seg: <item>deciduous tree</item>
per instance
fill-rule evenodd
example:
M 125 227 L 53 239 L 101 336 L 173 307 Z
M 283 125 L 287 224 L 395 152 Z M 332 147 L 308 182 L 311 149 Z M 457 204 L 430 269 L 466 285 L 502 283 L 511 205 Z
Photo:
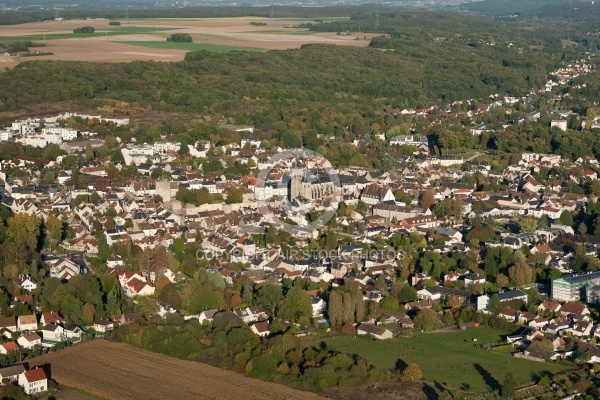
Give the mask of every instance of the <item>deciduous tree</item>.
M 442 324 L 436 312 L 432 309 L 421 309 L 418 313 L 414 320 L 415 329 L 423 331 L 431 331 L 440 328 Z
M 422 378 L 422 372 L 420 368 L 416 363 L 411 363 L 413 364 L 408 365 L 402 372 L 403 377 L 412 381 L 419 380 Z

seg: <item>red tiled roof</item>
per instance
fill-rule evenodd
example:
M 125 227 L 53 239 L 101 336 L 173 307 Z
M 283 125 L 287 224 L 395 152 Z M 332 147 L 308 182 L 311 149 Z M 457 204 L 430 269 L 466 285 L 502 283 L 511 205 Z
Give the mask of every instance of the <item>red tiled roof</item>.
M 46 375 L 43 369 L 41 368 L 34 368 L 36 369 L 29 370 L 25 372 L 25 377 L 26 379 L 29 383 L 38 381 L 45 380 L 47 379 Z

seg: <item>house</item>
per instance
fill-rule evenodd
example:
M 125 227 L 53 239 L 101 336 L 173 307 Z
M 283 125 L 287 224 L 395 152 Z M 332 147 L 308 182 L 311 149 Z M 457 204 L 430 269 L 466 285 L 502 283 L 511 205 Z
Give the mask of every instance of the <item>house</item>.
M 576 322 L 574 326 L 566 331 L 570 333 L 575 336 L 583 337 L 587 337 L 591 335 L 593 325 L 592 322 L 588 321 L 581 320 L 581 321 Z
M 392 332 L 386 329 L 376 326 L 364 323 L 360 323 L 357 327 L 357 334 L 362 335 L 369 334 L 376 338 L 380 340 L 387 339 L 391 339 L 393 336 Z
M 258 322 L 250 326 L 252 332 L 260 337 L 266 337 L 270 334 L 269 327 L 269 323 L 268 321 L 264 321 L 262 322 Z
M 517 322 L 521 324 L 528 325 L 531 321 L 535 320 L 537 316 L 533 313 L 520 311 L 518 315 L 518 320 Z
M 11 382 L 16 382 L 18 379 L 19 375 L 23 374 L 26 370 L 23 364 L 19 364 L 8 367 L 2 368 L 0 370 L 0 380 L 8 379 Z
M 503 307 L 499 312 L 498 316 L 507 320 L 508 321 L 513 323 L 517 321 L 518 311 L 510 308 L 508 307 Z
M 478 283 L 483 284 L 486 282 L 485 278 L 473 273 L 473 274 L 466 275 L 464 278 L 465 286 L 467 288 L 471 287 Z
M 376 184 L 372 184 L 364 188 L 360 196 L 360 200 L 369 205 L 374 205 L 381 202 L 390 201 L 395 201 L 395 197 L 392 191 L 389 187 L 383 187 Z
M 25 275 L 21 275 L 16 279 L 14 280 L 14 284 L 20 288 L 22 290 L 30 292 L 31 291 L 36 289 L 37 287 L 37 281 L 30 277 L 30 276 Z
M 214 316 L 218 311 L 217 309 L 211 309 L 213 310 L 208 310 L 204 311 L 199 315 L 198 320 L 200 324 L 203 324 L 205 320 L 206 322 L 210 324 L 213 320 Z
M 311 296 L 311 301 L 313 317 L 316 317 L 321 316 L 326 309 L 327 307 L 327 303 L 321 298 L 317 296 Z
M 538 312 L 543 311 L 541 312 L 546 311 L 550 312 L 555 313 L 559 311 L 561 307 L 561 304 L 557 302 L 553 302 L 548 300 L 544 300 L 538 307 Z
M 98 320 L 100 321 L 95 321 L 93 326 L 96 332 L 99 333 L 104 333 L 113 329 L 115 324 L 111 321 L 107 320 Z
M 17 343 L 12 341 L 10 342 L 6 342 L 0 345 L 0 354 L 4 354 L 5 355 L 11 353 L 9 352 L 17 351 L 19 348 Z
M 16 317 L 0 317 L 0 329 L 7 329 L 13 332 L 17 331 Z
M 44 325 L 51 324 L 61 324 L 65 323 L 65 321 L 57 312 L 53 311 L 49 312 L 43 313 L 40 319 L 40 324 Z
M 120 325 L 127 325 L 132 323 L 136 321 L 141 318 L 142 318 L 143 314 L 139 312 L 138 312 L 133 313 L 119 314 L 114 315 L 112 319 L 115 324 Z
M 74 325 L 69 324 L 64 326 L 64 334 L 67 339 L 79 339 L 83 336 L 83 332 L 79 327 Z
M 40 329 L 40 333 L 42 334 L 44 340 L 62 341 L 64 336 L 64 329 L 61 325 L 55 324 L 47 324 Z
M 32 330 L 36 330 L 38 325 L 37 319 L 36 315 L 32 314 L 33 315 L 22 315 L 17 318 L 17 330 L 21 331 Z
M 527 303 L 527 294 L 517 288 L 516 290 L 506 291 L 507 292 L 498 293 L 498 297 L 501 303 L 502 302 L 516 300 L 521 300 Z M 491 297 L 490 295 L 482 295 L 477 298 L 477 311 L 487 311 L 488 307 L 489 301 Z
M 600 363 L 600 349 L 596 348 L 590 347 L 587 352 L 589 356 L 589 362 L 592 363 Z M 3 377 L 1 368 L 0 370 L 0 376 L 2 376 Z
M 586 306 L 582 304 L 570 303 L 564 303 L 560 309 L 560 311 L 561 315 L 566 316 L 573 314 L 574 315 L 586 315 L 591 314 L 589 310 Z
M 428 308 L 432 308 L 433 306 L 433 300 L 429 299 L 425 299 L 423 300 L 419 300 L 414 302 L 410 302 L 405 304 L 405 309 L 408 311 L 415 311 Z
M 50 267 L 50 276 L 60 279 L 62 281 L 68 281 L 73 277 L 81 273 L 81 267 L 76 263 L 72 260 L 68 258 L 63 258 L 59 261 Z
M 18 338 L 17 343 L 22 347 L 26 349 L 31 349 L 38 345 L 41 345 L 42 339 L 37 333 L 29 333 L 31 334 L 24 335 Z
M 529 322 L 528 326 L 532 328 L 538 329 L 542 329 L 550 324 L 550 318 L 539 318 L 539 317 Z
M 46 391 L 48 387 L 46 374 L 42 368 L 37 368 L 27 371 L 26 371 L 18 377 L 18 384 L 23 387 L 26 393 L 30 395 L 41 392 Z
M 111 255 L 107 260 L 107 267 L 110 268 L 114 268 L 121 267 L 125 265 L 123 260 L 120 256 L 116 255 Z
M 382 318 L 387 322 L 392 323 L 396 323 L 402 327 L 406 329 L 410 329 L 414 328 L 414 323 L 411 318 L 407 315 L 401 312 L 396 312 L 385 310 L 387 311 L 382 312 Z

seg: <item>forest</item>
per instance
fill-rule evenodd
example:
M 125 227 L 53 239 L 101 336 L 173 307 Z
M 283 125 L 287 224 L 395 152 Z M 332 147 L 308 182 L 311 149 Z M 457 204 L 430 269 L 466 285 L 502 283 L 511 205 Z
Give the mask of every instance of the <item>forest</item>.
M 227 53 L 189 52 L 183 62 L 171 63 L 144 62 L 102 63 L 39 61 L 23 63 L 0 75 L 0 112 L 10 112 L 43 104 L 73 106 L 94 109 L 120 104 L 120 110 L 194 113 L 210 120 L 217 116 L 242 124 L 254 124 L 263 139 L 286 147 L 302 145 L 326 155 L 335 164 L 345 163 L 378 168 L 395 167 L 402 149 L 391 150 L 373 137 L 366 147 L 349 144 L 355 139 L 383 131 L 398 134 L 412 129 L 429 136 L 431 143 L 441 150 L 463 148 L 557 152 L 569 158 L 600 151 L 600 146 L 579 146 L 580 141 L 593 140 L 589 132 L 579 131 L 577 121 L 571 122 L 567 140 L 563 141 L 560 133 L 539 126 L 521 125 L 475 138 L 459 126 L 475 123 L 501 124 L 502 115 L 490 113 L 490 120 L 478 121 L 450 119 L 439 125 L 431 125 L 435 115 L 414 124 L 398 112 L 404 108 L 422 108 L 474 99 L 471 103 L 452 106 L 455 113 L 475 110 L 493 94 L 522 96 L 547 82 L 549 72 L 566 62 L 581 58 L 584 52 L 596 48 L 596 39 L 583 33 L 594 24 L 590 16 L 578 25 L 565 18 L 561 22 L 579 32 L 572 39 L 576 46 L 562 46 L 562 33 L 533 18 L 517 25 L 449 12 L 381 12 L 377 18 L 371 11 L 356 8 L 349 20 L 308 23 L 302 26 L 315 31 L 351 32 L 370 31 L 375 33 L 368 48 L 360 48 L 312 44 L 296 49 L 257 53 L 236 51 Z M 563 105 L 584 114 L 598 82 L 598 73 L 593 73 L 577 81 L 583 85 Z M 548 107 L 545 98 L 539 98 L 529 106 L 545 111 Z M 207 128 L 213 132 L 197 139 L 210 139 L 216 132 L 213 124 Z M 514 118 L 527 113 L 523 108 Z

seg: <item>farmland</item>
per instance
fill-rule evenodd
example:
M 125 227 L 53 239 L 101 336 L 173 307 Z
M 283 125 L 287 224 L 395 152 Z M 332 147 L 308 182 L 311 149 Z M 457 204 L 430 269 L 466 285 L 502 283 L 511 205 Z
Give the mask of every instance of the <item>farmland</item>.
M 125 344 L 100 340 L 95 340 L 57 352 L 48 354 L 30 360 L 30 365 L 35 366 L 50 364 L 51 377 L 61 385 L 81 390 L 106 399 L 155 399 L 176 398 L 233 399 L 263 399 L 268 392 L 271 399 L 320 399 L 316 394 L 295 390 L 281 385 L 248 378 L 232 372 L 195 362 L 182 360 L 154 353 Z
M 337 35 L 333 32 L 310 32 L 305 29 L 292 28 L 305 20 L 242 17 L 238 18 L 155 19 L 145 19 L 122 21 L 122 25 L 117 27 L 107 25 L 109 20 L 83 20 L 49 21 L 7 26 L 0 26 L 0 41 L 6 42 L 17 41 L 29 41 L 46 44 L 43 50 L 54 54 L 42 58 L 54 60 L 113 62 L 139 60 L 170 61 L 181 61 L 187 51 L 200 50 L 219 52 L 238 50 L 258 51 L 277 50 L 296 48 L 308 43 L 316 43 L 366 47 L 370 41 L 364 40 L 365 34 L 357 34 L 363 40 L 356 40 L 355 36 Z M 193 38 L 195 43 L 179 43 L 167 42 L 165 38 L 174 33 L 189 33 Z M 25 60 L 14 57 L 0 57 L 0 61 L 5 66 L 12 66 L 18 62 L 38 59 L 40 57 L 29 57 Z M 73 29 L 89 25 L 95 28 L 95 33 L 73 33 Z M 251 21 L 267 24 L 262 26 L 250 25 Z
M 540 376 L 548 372 L 557 373 L 566 369 L 564 366 L 525 360 L 506 355 L 475 349 L 473 339 L 477 339 L 478 344 L 500 341 L 502 332 L 489 328 L 482 329 L 439 333 L 423 333 L 411 338 L 400 338 L 382 341 L 372 341 L 348 337 L 342 337 L 329 339 L 325 341 L 339 351 L 364 357 L 375 366 L 386 369 L 404 368 L 408 364 L 417 363 L 423 371 L 423 379 L 449 385 L 456 388 L 467 388 L 479 392 L 499 389 L 506 373 L 512 371 L 519 384 L 539 379 Z

